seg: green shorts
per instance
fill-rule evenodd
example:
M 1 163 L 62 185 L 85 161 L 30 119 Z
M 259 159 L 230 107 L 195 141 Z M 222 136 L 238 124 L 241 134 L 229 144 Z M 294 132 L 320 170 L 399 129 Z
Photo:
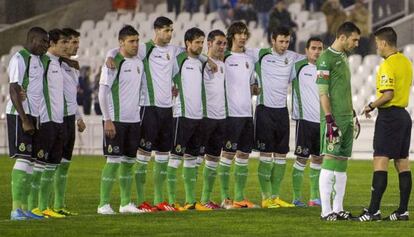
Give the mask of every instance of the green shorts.
M 326 154 L 331 155 L 336 157 L 347 158 L 351 157 L 352 153 L 354 128 L 353 120 L 352 116 L 343 116 L 334 119 L 341 133 L 340 142 L 336 144 L 329 144 L 326 135 L 326 122 L 325 118 L 321 119 L 320 128 L 321 131 L 320 136 L 320 144 L 321 156 Z

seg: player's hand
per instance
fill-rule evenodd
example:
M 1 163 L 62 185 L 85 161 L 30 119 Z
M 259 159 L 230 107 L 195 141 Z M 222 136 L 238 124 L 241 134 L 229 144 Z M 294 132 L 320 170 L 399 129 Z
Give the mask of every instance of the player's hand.
M 334 144 L 339 143 L 341 135 L 341 133 L 333 118 L 331 114 L 329 114 L 325 116 L 326 120 L 326 138 L 327 138 L 329 143 L 333 143 Z
M 19 94 L 19 98 L 20 96 L 21 101 L 25 101 L 27 99 L 27 95 L 26 91 L 22 88 L 21 87 Z
M 361 127 L 359 121 L 358 117 L 355 111 L 356 110 L 353 110 L 354 130 L 354 138 L 355 140 L 358 139 L 360 132 Z
M 23 121 L 22 119 L 22 124 L 23 132 L 29 134 L 29 135 L 33 135 L 35 131 L 34 125 L 32 123 L 29 119 L 24 119 Z
M 218 71 L 218 67 L 216 63 L 214 62 L 209 58 L 208 59 L 207 63 L 210 69 L 213 73 L 216 73 Z
M 83 132 L 86 128 L 86 126 L 83 120 L 82 119 L 78 119 L 77 122 L 78 131 L 81 132 Z
M 261 92 L 261 88 L 256 84 L 255 84 L 251 86 L 251 94 L 254 95 L 258 96 L 260 93 Z
M 173 97 L 177 97 L 179 92 L 178 88 L 175 86 L 173 86 L 172 89 L 172 95 Z
M 104 132 L 107 137 L 111 139 L 113 139 L 114 138 L 116 134 L 116 130 L 114 125 L 112 121 L 111 120 L 108 120 L 104 121 Z
M 105 64 L 106 64 L 106 67 L 110 69 L 114 69 L 116 68 L 115 61 L 113 57 L 108 57 Z
M 367 105 L 366 105 L 363 110 L 361 114 L 361 115 L 365 115 L 366 118 L 370 119 L 372 117 L 370 113 L 370 111 L 371 113 L 374 109 L 371 104 L 373 104 L 371 103 Z

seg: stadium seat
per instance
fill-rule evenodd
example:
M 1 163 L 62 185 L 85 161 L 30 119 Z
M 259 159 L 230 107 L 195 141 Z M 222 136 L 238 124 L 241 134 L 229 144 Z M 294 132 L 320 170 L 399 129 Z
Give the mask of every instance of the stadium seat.
M 292 14 L 292 16 L 296 17 L 299 13 L 301 11 L 302 5 L 301 3 L 295 2 L 289 5 L 287 10 Z
M 107 12 L 104 17 L 104 21 L 105 20 L 109 22 L 112 22 L 117 20 L 118 18 L 118 13 L 114 11 L 109 11 L 111 12 Z
M 360 64 L 361 66 L 362 59 L 361 55 L 355 54 L 354 54 L 350 56 L 349 55 L 348 60 L 351 69 L 351 73 L 354 74 L 358 68 L 359 66 Z
M 310 32 L 312 33 L 313 32 L 318 32 L 318 27 L 319 21 L 317 20 L 313 20 L 309 19 L 303 22 L 303 29 L 305 29 Z
M 296 23 L 298 24 L 299 28 L 304 25 L 304 23 L 308 20 L 309 16 L 309 11 L 300 11 L 296 16 Z
M 190 13 L 186 12 L 182 12 L 177 16 L 176 21 L 187 22 L 189 22 L 191 17 Z
M 95 30 L 105 31 L 109 29 L 109 22 L 105 20 L 101 20 L 97 22 L 95 28 Z
M 374 68 L 380 63 L 382 59 L 377 55 L 373 54 L 372 54 L 364 57 L 363 62 L 362 61 L 363 66 L 368 67 L 369 71 L 370 70 L 376 69 Z
M 128 13 L 125 13 L 119 16 L 119 21 L 122 22 L 127 23 L 129 24 L 132 20 L 133 16 L 131 12 L 126 12 Z
M 191 18 L 191 21 L 196 24 L 204 21 L 206 17 L 206 15 L 202 12 L 196 12 L 198 13 L 194 13 Z
M 14 55 L 14 54 L 24 48 L 22 47 L 24 46 L 18 45 L 16 45 L 12 47 L 9 52 L 10 55 Z
M 410 44 L 405 46 L 403 51 L 404 55 L 406 55 L 413 63 L 414 61 L 414 44 Z
M 143 12 L 137 12 L 139 13 L 135 13 L 133 20 L 133 21 L 141 23 L 145 22 L 147 19 L 147 14 Z
M 219 19 L 219 17 L 217 13 L 216 12 L 213 12 L 209 13 L 206 17 L 206 21 L 210 23 L 211 25 L 212 21 L 215 21 Z
M 159 13 L 157 14 L 162 14 L 167 13 L 167 4 L 165 3 L 161 3 L 157 4 L 155 8 L 155 12 Z

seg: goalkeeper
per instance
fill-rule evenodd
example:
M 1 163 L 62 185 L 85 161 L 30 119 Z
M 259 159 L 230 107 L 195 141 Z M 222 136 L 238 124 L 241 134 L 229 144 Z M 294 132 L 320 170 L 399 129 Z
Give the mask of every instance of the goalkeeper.
M 322 212 L 321 219 L 331 221 L 350 219 L 351 215 L 343 209 L 343 200 L 345 192 L 347 177 L 346 171 L 348 160 L 352 153 L 354 127 L 353 122 L 353 113 L 351 87 L 351 76 L 346 54 L 358 46 L 358 42 L 360 37 L 360 31 L 356 25 L 350 22 L 345 22 L 338 28 L 335 41 L 328 49 L 323 52 L 317 61 L 317 83 L 319 87 L 321 108 L 321 121 L 320 125 L 321 131 L 321 153 L 324 157 L 320 174 L 319 183 Z M 331 207 L 331 194 L 333 197 L 333 207 Z

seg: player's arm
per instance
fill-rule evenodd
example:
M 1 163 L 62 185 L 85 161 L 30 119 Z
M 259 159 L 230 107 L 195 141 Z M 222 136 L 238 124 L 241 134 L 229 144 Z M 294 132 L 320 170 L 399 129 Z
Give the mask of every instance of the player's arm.
M 109 105 L 108 96 L 110 92 L 111 80 L 112 82 L 111 77 L 113 77 L 114 73 L 109 69 L 103 65 L 102 69 L 100 81 L 99 92 L 98 96 L 101 109 L 103 115 L 104 125 L 104 132 L 107 137 L 111 139 L 115 138 L 116 132 L 115 127 L 111 119 L 111 117 L 109 111 Z
M 26 93 L 23 89 L 21 85 L 22 84 L 25 71 L 26 67 L 25 67 L 23 59 L 20 57 L 16 57 L 11 58 L 8 70 L 9 74 L 9 92 L 11 101 L 17 112 L 22 121 L 23 131 L 30 134 L 34 134 L 34 126 L 26 114 L 24 110 L 22 102 L 26 98 Z
M 201 53 L 198 57 L 198 58 L 203 65 L 206 61 L 209 67 L 214 73 L 218 71 L 218 67 L 208 56 L 208 55 Z M 175 58 L 181 53 L 187 50 L 185 49 L 187 48 L 178 46 L 173 46 L 174 48 L 174 58 Z
M 77 109 L 75 115 L 75 117 L 78 129 L 79 132 L 83 132 L 86 128 L 86 124 L 84 123 L 82 115 L 78 108 Z

